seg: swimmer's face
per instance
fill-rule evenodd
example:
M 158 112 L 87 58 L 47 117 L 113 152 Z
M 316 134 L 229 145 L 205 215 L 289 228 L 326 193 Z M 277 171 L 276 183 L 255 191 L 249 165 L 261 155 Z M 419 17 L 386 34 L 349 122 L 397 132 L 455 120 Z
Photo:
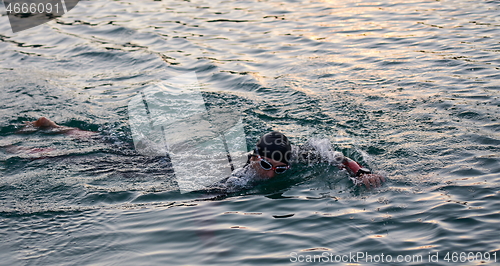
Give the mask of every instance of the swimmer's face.
M 277 173 L 273 170 L 266 170 L 261 167 L 260 164 L 258 157 L 254 156 L 252 156 L 250 160 L 252 166 L 260 178 L 268 179 L 273 178 L 276 174 Z M 276 161 L 266 157 L 262 157 L 273 165 L 273 167 L 283 166 L 287 166 L 288 165 L 279 161 Z

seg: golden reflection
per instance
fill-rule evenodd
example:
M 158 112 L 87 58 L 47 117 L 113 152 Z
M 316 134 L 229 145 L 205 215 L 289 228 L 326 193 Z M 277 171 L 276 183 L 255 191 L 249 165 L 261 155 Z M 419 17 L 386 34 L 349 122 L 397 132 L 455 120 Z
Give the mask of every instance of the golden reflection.
M 387 236 L 385 235 L 372 235 L 367 237 L 371 238 L 382 238 Z
M 426 246 L 421 246 L 410 248 L 407 249 L 409 250 L 415 250 L 428 249 L 438 247 L 437 245 L 424 245 Z

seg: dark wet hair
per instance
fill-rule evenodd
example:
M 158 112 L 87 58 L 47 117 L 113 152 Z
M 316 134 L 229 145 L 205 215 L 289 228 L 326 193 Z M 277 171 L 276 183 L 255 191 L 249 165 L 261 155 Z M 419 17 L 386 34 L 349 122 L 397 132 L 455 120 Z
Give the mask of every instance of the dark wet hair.
M 273 131 L 262 136 L 257 143 L 255 148 L 254 153 L 267 158 L 284 163 L 288 165 L 291 158 L 291 145 L 287 137 L 283 134 L 277 131 Z

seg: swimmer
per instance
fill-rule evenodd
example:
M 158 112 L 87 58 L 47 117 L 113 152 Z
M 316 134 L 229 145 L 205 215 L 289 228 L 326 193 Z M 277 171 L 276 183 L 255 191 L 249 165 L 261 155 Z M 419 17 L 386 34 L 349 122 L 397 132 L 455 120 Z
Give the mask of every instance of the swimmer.
M 341 152 L 331 150 L 325 147 L 331 144 L 309 142 L 301 146 L 297 146 L 291 145 L 287 137 L 283 134 L 279 132 L 273 131 L 262 136 L 249 156 L 246 165 L 242 168 L 236 169 L 231 176 L 221 181 L 214 185 L 219 188 L 225 188 L 232 190 L 244 187 L 252 183 L 250 179 L 264 180 L 273 178 L 277 175 L 283 174 L 290 169 L 293 163 L 307 163 L 326 162 L 338 166 L 339 168 L 347 170 L 354 185 L 364 185 L 368 188 L 373 188 L 381 186 L 385 179 L 382 175 L 372 173 L 371 170 L 349 158 L 344 156 Z M 35 129 L 54 131 L 54 133 L 60 133 L 70 135 L 79 138 L 89 137 L 97 133 L 74 128 L 61 126 L 44 117 L 42 117 L 33 122 L 26 122 L 26 126 L 20 130 L 21 133 L 27 131 Z
M 350 178 L 355 185 L 364 185 L 368 188 L 380 187 L 386 179 L 381 175 L 372 173 L 372 171 L 351 159 L 345 156 L 340 152 L 324 148 L 330 145 L 329 141 L 323 141 L 319 143 L 309 142 L 301 146 L 295 146 L 291 145 L 286 136 L 279 132 L 274 131 L 266 134 L 261 137 L 252 153 L 250 154 L 246 165 L 242 168 L 235 170 L 231 176 L 219 182 L 218 187 L 226 187 L 232 190 L 237 187 L 245 187 L 253 180 L 248 180 L 249 176 L 254 179 L 270 179 L 284 173 L 291 168 L 293 163 L 307 163 L 326 162 L 337 166 L 342 169 L 345 169 L 350 174 Z

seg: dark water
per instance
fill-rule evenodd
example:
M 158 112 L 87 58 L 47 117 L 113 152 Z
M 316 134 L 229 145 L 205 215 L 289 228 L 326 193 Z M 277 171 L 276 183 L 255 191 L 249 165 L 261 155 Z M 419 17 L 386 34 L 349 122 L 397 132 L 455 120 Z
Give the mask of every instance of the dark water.
M 0 146 L 50 147 L 56 150 L 39 153 L 8 153 L 4 147 L 0 154 L 0 252 L 2 265 L 224 265 L 285 264 L 323 254 L 346 255 L 359 252 L 410 259 L 417 255 L 417 262 L 349 261 L 369 265 L 394 265 L 495 264 L 493 255 L 499 256 L 500 184 L 500 8 L 499 1 L 190 1 L 82 1 L 64 17 L 32 29 L 13 34 L 4 11 L 0 25 L 0 82 L 1 93 Z M 369 190 L 353 187 L 342 172 L 325 165 L 299 169 L 280 180 L 261 185 L 251 190 L 219 198 L 201 193 L 180 194 L 162 158 L 149 158 L 135 154 L 128 124 L 127 104 L 144 86 L 195 70 L 204 92 L 239 109 L 243 115 L 249 145 L 269 130 L 283 131 L 298 145 L 314 137 L 329 137 L 338 149 L 388 176 L 388 181 L 381 189 Z M 99 132 L 99 137 L 85 140 L 45 133 L 15 134 L 24 121 L 32 121 L 43 115 L 61 124 Z M 447 252 L 451 261 L 453 253 L 480 252 L 483 259 L 452 263 L 445 260 Z M 438 253 L 439 262 L 429 262 L 429 256 Z M 484 252 L 491 252 L 490 261 L 484 258 Z

